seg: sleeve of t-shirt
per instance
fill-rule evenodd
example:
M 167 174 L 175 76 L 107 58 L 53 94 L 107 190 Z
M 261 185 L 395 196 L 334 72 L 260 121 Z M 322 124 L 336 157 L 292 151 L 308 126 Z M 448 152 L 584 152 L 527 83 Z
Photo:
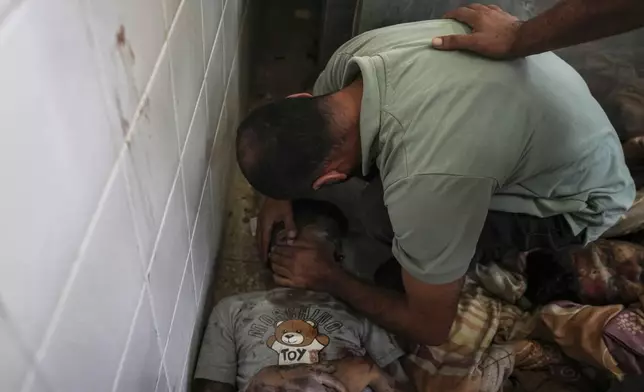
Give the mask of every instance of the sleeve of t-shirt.
M 236 385 L 237 365 L 236 349 L 235 344 L 231 317 L 227 316 L 221 304 L 214 308 L 208 322 L 202 343 L 194 376 L 195 379 L 200 378 L 232 385 Z
M 433 175 L 416 175 L 397 181 L 385 190 L 385 200 L 395 234 L 392 247 L 393 255 L 407 272 L 419 280 L 431 284 L 443 284 L 453 282 L 465 274 L 476 249 L 476 245 L 484 224 L 496 183 L 495 179 L 487 178 L 431 174 Z
M 343 88 L 344 80 L 343 79 L 346 66 L 351 57 L 349 53 L 336 52 L 331 58 L 322 72 L 317 79 L 313 89 L 313 95 L 318 96 L 332 93 L 338 91 Z
M 404 352 L 397 343 L 393 336 L 380 327 L 366 319 L 363 321 L 363 329 L 361 337 L 361 342 L 369 355 L 377 365 L 383 368 L 389 365 L 404 355 Z

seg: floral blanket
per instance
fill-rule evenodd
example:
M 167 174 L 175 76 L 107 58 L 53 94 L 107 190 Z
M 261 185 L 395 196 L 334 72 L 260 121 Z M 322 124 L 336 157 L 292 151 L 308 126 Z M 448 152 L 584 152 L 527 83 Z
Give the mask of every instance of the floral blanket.
M 525 254 L 514 260 L 476 266 L 469 274 L 463 289 L 456 318 L 447 343 L 437 347 L 419 346 L 404 361 L 404 366 L 419 391 L 482 391 L 486 392 L 507 391 L 605 391 L 612 379 L 628 374 L 642 374 L 644 366 L 644 247 L 626 242 L 601 240 L 583 249 L 575 250 L 568 255 L 578 282 L 574 287 L 580 302 L 558 301 L 534 309 L 525 297 L 527 281 L 523 275 L 526 264 Z

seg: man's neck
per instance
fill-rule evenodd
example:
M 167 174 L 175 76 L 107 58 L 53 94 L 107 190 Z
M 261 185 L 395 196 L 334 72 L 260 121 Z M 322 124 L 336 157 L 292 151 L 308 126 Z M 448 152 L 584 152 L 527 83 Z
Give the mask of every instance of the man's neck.
M 343 148 L 342 155 L 347 156 L 347 154 L 351 156 L 350 162 L 347 163 L 352 167 L 360 167 L 361 157 L 360 126 L 360 119 L 363 89 L 363 84 L 361 79 L 357 79 L 341 90 L 331 95 L 330 99 L 330 103 L 335 109 L 334 120 L 338 126 L 338 129 L 342 129 L 343 134 L 339 136 L 342 141 Z

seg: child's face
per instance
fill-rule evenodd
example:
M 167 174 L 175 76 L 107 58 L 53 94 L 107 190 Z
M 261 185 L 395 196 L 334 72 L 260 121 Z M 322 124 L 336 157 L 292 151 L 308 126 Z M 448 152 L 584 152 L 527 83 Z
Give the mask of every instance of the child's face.
M 318 243 L 326 243 L 330 246 L 334 247 L 333 243 L 327 239 L 326 233 L 317 227 L 313 225 L 309 225 L 303 227 L 298 230 L 297 237 L 301 239 Z M 278 244 L 285 244 L 287 237 L 287 230 L 280 230 L 276 236 L 275 243 Z

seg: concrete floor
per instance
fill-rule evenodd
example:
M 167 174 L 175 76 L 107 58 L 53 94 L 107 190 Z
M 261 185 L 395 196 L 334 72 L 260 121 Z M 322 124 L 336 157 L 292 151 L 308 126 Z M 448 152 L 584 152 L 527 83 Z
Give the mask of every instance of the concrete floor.
M 317 54 L 321 4 L 321 0 L 281 0 L 277 2 L 255 1 L 249 6 L 256 7 L 251 25 L 248 59 L 250 63 L 249 100 L 251 109 L 267 102 L 309 89 L 313 84 L 318 73 Z M 265 289 L 270 286 L 271 276 L 265 264 L 259 260 L 255 239 L 251 234 L 249 221 L 257 215 L 262 198 L 249 186 L 235 163 L 227 203 L 228 214 L 223 242 L 223 247 L 216 263 L 212 293 L 209 299 L 212 304 L 227 296 L 245 292 Z
M 231 183 L 228 201 L 228 213 L 226 229 L 223 241 L 223 248 L 215 267 L 213 298 L 215 303 L 221 299 L 231 295 L 245 292 L 268 289 L 270 283 L 270 273 L 264 263 L 260 261 L 255 240 L 251 233 L 249 221 L 258 214 L 260 198 L 246 181 L 236 165 Z

